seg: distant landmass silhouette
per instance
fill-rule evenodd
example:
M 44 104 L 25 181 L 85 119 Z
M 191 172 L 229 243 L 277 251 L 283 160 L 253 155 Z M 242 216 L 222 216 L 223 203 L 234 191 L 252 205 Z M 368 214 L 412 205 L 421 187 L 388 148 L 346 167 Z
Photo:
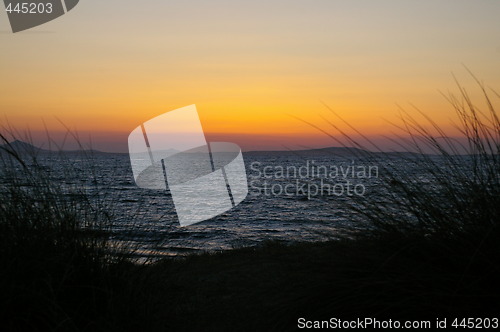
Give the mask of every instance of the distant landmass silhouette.
M 256 154 L 265 155 L 272 155 L 295 154 L 305 157 L 310 157 L 322 155 L 330 155 L 346 157 L 357 156 L 361 156 L 369 154 L 382 154 L 388 156 L 404 156 L 417 155 L 421 153 L 405 152 L 372 152 L 358 148 L 352 147 L 328 147 L 323 148 L 296 150 L 257 151 L 248 151 L 243 153 L 246 155 L 252 155 Z M 76 153 L 82 153 L 82 152 L 102 155 L 113 154 L 128 154 L 121 152 L 105 152 L 93 149 L 67 150 L 53 150 L 45 149 L 41 147 L 37 147 L 32 144 L 19 140 L 14 140 L 12 142 L 0 145 L 0 153 L 5 152 L 14 152 L 22 154 L 26 153 L 37 154 L 54 153 L 54 152 L 67 154 Z M 167 152 L 177 152 L 179 151 L 171 149 Z
M 26 153 L 32 153 L 39 154 L 59 152 L 66 153 L 78 153 L 85 152 L 90 153 L 105 154 L 108 152 L 103 152 L 98 150 L 92 149 L 68 150 L 52 150 L 46 149 L 39 147 L 37 147 L 32 144 L 19 140 L 14 140 L 14 141 L 0 145 L 0 152 L 14 152 L 23 154 Z

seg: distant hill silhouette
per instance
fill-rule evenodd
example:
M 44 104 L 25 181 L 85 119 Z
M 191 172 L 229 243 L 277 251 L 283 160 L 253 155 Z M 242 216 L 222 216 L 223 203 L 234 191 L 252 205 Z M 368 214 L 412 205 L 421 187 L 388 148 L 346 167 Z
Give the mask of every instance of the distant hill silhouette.
M 15 141 L 1 145 L 0 146 L 0 150 L 5 151 L 14 151 L 19 153 L 28 152 L 32 153 L 33 152 L 37 153 L 44 152 L 48 152 L 50 151 L 46 150 L 36 147 L 31 144 L 24 142 L 20 140 L 15 140 Z
M 370 151 L 352 147 L 327 147 L 327 148 L 296 150 L 270 151 L 250 151 L 245 153 L 245 155 L 285 155 L 294 154 L 301 157 L 309 157 L 326 156 L 328 155 L 348 158 L 353 157 L 357 157 L 371 155 L 381 155 L 389 157 L 405 157 L 418 155 L 418 153 L 408 152 L 370 152 Z
M 368 154 L 382 154 L 385 156 L 402 157 L 416 155 L 418 153 L 406 152 L 371 152 L 362 149 L 351 147 L 329 147 L 325 148 L 296 150 L 257 151 L 252 151 L 244 152 L 244 155 L 288 155 L 293 154 L 302 157 L 310 157 L 330 155 L 332 156 L 347 157 L 365 156 Z M 56 153 L 73 154 L 81 153 L 83 152 L 101 155 L 114 154 L 123 154 L 125 153 L 105 152 L 93 149 L 87 150 L 52 150 L 41 148 L 20 140 L 16 140 L 6 144 L 0 145 L 0 153 L 13 152 L 21 154 L 38 154 L 36 155 L 58 152 Z M 180 152 L 176 150 L 170 149 L 164 151 L 168 154 Z M 142 154 L 148 154 L 148 152 L 144 152 Z
M 42 154 L 58 152 L 59 153 L 81 153 L 83 152 L 97 154 L 106 154 L 108 153 L 97 150 L 92 149 L 88 150 L 50 150 L 38 147 L 26 142 L 20 140 L 16 140 L 2 145 L 0 145 L 0 153 L 11 152 L 15 152 L 21 154 Z

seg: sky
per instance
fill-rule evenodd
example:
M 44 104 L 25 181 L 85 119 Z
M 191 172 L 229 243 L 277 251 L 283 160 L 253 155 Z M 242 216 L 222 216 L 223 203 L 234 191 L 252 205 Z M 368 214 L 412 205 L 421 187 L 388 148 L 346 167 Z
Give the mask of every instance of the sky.
M 421 1 L 396 0 L 342 1 L 329 0 L 175 1 L 81 0 L 78 6 L 62 17 L 33 29 L 12 34 L 5 11 L 0 13 L 0 120 L 2 125 L 21 132 L 29 130 L 35 141 L 43 141 L 46 129 L 57 142 L 68 128 L 84 140 L 91 139 L 93 147 L 105 151 L 126 152 L 128 134 L 142 123 L 165 112 L 196 103 L 207 138 L 212 141 L 228 141 L 238 143 L 245 150 L 277 150 L 337 145 L 315 125 L 335 135 L 325 118 L 337 123 L 325 104 L 364 134 L 371 137 L 393 135 L 393 123 L 399 115 L 398 105 L 411 111 L 410 103 L 416 105 L 444 127 L 449 126 L 453 111 L 440 92 L 455 91 L 454 73 L 462 84 L 475 91 L 464 65 L 489 86 L 500 91 L 500 0 L 465 1 L 461 0 Z

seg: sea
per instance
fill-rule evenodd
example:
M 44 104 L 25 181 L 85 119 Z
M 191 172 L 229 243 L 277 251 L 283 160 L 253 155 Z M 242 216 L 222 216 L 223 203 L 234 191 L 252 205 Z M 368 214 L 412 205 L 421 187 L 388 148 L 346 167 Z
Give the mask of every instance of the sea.
M 39 167 L 52 176 L 52 181 L 69 188 L 77 188 L 94 203 L 96 210 L 104 210 L 109 219 L 110 242 L 118 247 L 134 249 L 127 251 L 142 259 L 170 256 L 180 256 L 194 253 L 215 252 L 245 247 L 254 247 L 270 241 L 289 243 L 300 241 L 325 241 L 336 239 L 357 228 L 353 223 L 353 211 L 350 207 L 355 199 L 376 195 L 382 179 L 384 165 L 358 156 L 352 151 L 336 153 L 326 150 L 304 151 L 242 152 L 246 174 L 248 193 L 240 203 L 223 213 L 203 221 L 187 226 L 181 226 L 171 194 L 168 190 L 138 188 L 134 178 L 129 155 L 117 153 L 66 153 L 62 155 L 39 155 L 33 167 Z M 386 163 L 401 163 L 400 158 L 391 158 Z

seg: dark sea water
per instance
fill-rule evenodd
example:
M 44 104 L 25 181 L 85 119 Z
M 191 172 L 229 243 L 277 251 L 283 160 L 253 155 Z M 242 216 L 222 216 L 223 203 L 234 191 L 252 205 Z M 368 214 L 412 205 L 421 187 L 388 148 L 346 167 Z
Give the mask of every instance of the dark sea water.
M 370 176 L 355 171 L 364 171 L 371 165 L 347 158 L 337 158 L 327 155 L 304 156 L 286 152 L 277 154 L 269 153 L 250 153 L 244 154 L 249 190 L 248 195 L 244 201 L 232 209 L 216 217 L 190 226 L 180 227 L 172 199 L 166 191 L 137 188 L 134 182 L 127 154 L 111 154 L 97 155 L 93 162 L 96 166 L 96 179 L 100 195 L 105 198 L 113 217 L 113 239 L 135 245 L 139 248 L 138 253 L 142 255 L 176 255 L 199 251 L 216 251 L 256 245 L 266 240 L 295 241 L 320 241 L 336 238 L 350 221 L 350 212 L 345 209 L 345 202 L 357 194 L 361 194 L 362 187 L 358 186 L 357 193 L 347 191 L 347 181 L 364 185 L 363 195 L 370 195 L 370 190 L 377 184 L 378 179 L 373 168 Z M 338 184 L 335 193 L 328 185 Z M 96 190 L 91 183 L 88 190 Z
M 40 165 L 50 171 L 54 180 L 64 185 L 81 187 L 87 196 L 99 201 L 112 220 L 112 242 L 121 245 L 132 246 L 138 256 L 149 257 L 184 254 L 205 251 L 217 251 L 256 245 L 268 240 L 291 241 L 322 241 L 336 238 L 345 230 L 347 225 L 352 226 L 352 212 L 346 208 L 346 203 L 355 196 L 375 195 L 380 180 L 377 165 L 352 157 L 338 157 L 323 153 L 301 155 L 295 152 L 250 152 L 243 155 L 248 179 L 249 193 L 245 200 L 230 210 L 214 218 L 190 226 L 180 227 L 171 196 L 164 190 L 141 189 L 135 185 L 128 154 L 96 154 L 91 158 L 68 154 L 62 163 L 52 158 L 40 158 Z

